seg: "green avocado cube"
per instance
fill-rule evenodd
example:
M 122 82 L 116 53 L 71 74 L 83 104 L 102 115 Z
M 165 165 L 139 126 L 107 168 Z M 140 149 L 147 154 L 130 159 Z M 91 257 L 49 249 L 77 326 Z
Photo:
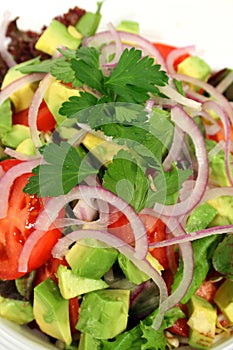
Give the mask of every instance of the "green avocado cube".
M 70 346 L 72 340 L 71 335 L 70 329 L 69 314 L 69 301 L 64 299 L 60 293 L 59 289 L 55 281 L 54 282 L 50 277 L 39 284 L 34 288 L 34 297 L 33 310 L 36 322 L 42 331 L 46 334 L 62 341 L 66 344 Z
M 21 325 L 26 324 L 30 322 L 34 319 L 33 310 L 31 303 L 28 301 L 16 300 L 0 296 L 0 316 L 4 318 L 14 322 Z
M 193 295 L 190 300 L 188 304 L 189 318 L 187 322 L 190 328 L 189 337 L 189 345 L 195 348 L 201 349 L 205 349 L 211 346 L 213 342 L 215 335 L 216 323 L 217 317 L 217 313 L 216 308 L 205 299 L 197 295 Z
M 66 255 L 66 259 L 70 266 L 73 272 L 79 276 L 94 279 L 100 279 L 112 266 L 116 260 L 118 255 L 118 251 L 94 239 L 86 239 L 78 242 L 70 249 Z
M 94 337 L 98 339 L 111 339 L 118 335 L 126 329 L 128 318 L 129 303 L 130 291 L 126 290 L 115 289 L 115 290 L 106 289 L 92 292 L 85 294 L 82 302 L 80 306 L 79 319 L 76 328 L 81 332 L 90 334 Z
M 233 323 L 233 281 L 229 279 L 226 279 L 217 290 L 214 299 L 215 302 L 221 311 L 224 313 L 231 323 Z
M 95 290 L 103 289 L 108 288 L 108 284 L 106 282 L 101 279 L 92 279 L 84 277 L 81 277 L 75 274 L 69 269 L 65 266 L 64 265 L 60 265 L 57 272 L 58 280 L 58 285 L 62 296 L 66 299 L 70 299 Z

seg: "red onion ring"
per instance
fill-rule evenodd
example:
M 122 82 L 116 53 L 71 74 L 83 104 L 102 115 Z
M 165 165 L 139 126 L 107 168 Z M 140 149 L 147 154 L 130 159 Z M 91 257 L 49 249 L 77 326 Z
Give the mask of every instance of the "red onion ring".
M 172 163 L 177 160 L 179 155 L 181 152 L 182 148 L 184 145 L 184 132 L 177 126 L 175 126 L 174 130 L 174 134 L 172 144 L 168 153 L 168 154 L 163 162 L 163 166 L 165 170 L 167 170 L 171 169 Z
M 41 155 L 39 154 L 34 156 L 30 155 L 27 155 L 19 152 L 10 148 L 6 147 L 4 151 L 4 153 L 13 158 L 24 161 L 28 161 L 37 159 L 41 159 Z
M 129 43 L 137 48 L 139 48 L 143 51 L 148 53 L 147 54 L 155 58 L 157 63 L 160 64 L 162 69 L 166 71 L 166 65 L 165 61 L 157 48 L 150 41 L 139 35 L 122 31 L 116 31 L 118 32 L 122 42 L 125 43 Z M 94 37 L 84 38 L 83 43 L 83 45 L 88 46 L 100 47 L 104 44 L 108 44 L 113 41 L 113 37 L 111 32 L 109 31 L 104 31 L 97 33 Z
M 193 45 L 185 47 L 177 48 L 173 50 L 167 55 L 166 62 L 167 67 L 168 71 L 168 73 L 172 74 L 176 73 L 176 71 L 174 67 L 175 60 L 182 56 L 186 54 L 192 54 L 193 51 L 195 51 L 195 46 Z
M 6 34 L 8 26 L 10 22 L 10 11 L 9 13 L 8 11 L 4 13 L 3 20 L 0 26 L 0 53 L 3 60 L 4 60 L 8 67 L 11 67 L 15 65 L 16 63 L 14 59 L 7 49 L 7 47 L 6 43 L 7 39 Z
M 218 234 L 233 233 L 233 225 L 226 225 L 222 226 L 217 226 L 208 228 L 187 234 L 181 235 L 180 236 L 169 239 L 159 242 L 150 244 L 150 247 L 153 248 L 162 247 L 166 247 L 171 245 L 180 244 L 185 242 L 189 242 L 216 234 L 217 235 Z
M 185 111 L 181 107 L 177 106 L 171 109 L 171 120 L 186 133 L 190 136 L 193 141 L 195 148 L 196 153 L 196 157 L 198 164 L 198 173 L 195 185 L 192 193 L 190 197 L 183 201 L 173 205 L 165 205 L 158 203 L 155 204 L 154 209 L 157 215 L 162 214 L 166 216 L 180 216 L 189 213 L 201 200 L 204 194 L 207 185 L 208 179 L 208 156 L 206 151 L 205 142 L 203 136 L 198 127 L 191 117 L 189 117 Z
M 232 124 L 233 124 L 233 109 L 230 103 L 225 96 L 220 93 L 217 89 L 208 83 L 205 82 L 193 77 L 180 74 L 174 74 L 171 76 L 179 81 L 182 81 L 196 86 L 206 91 L 211 96 L 224 108 L 228 115 L 230 119 Z
M 39 136 L 39 132 L 37 128 L 37 118 L 39 107 L 42 102 L 45 93 L 51 83 L 51 80 L 54 79 L 51 75 L 50 73 L 47 73 L 40 82 L 40 83 L 33 97 L 29 108 L 28 117 L 28 122 L 32 140 L 36 148 L 38 148 L 42 146 L 42 144 Z
M 81 185 L 72 189 L 68 194 L 53 198 L 49 200 L 44 209 L 38 217 L 36 224 L 36 229 L 42 229 L 46 231 L 49 227 L 55 220 L 57 218 L 58 214 L 63 207 L 70 202 L 76 199 L 80 199 L 89 200 L 95 198 L 101 200 L 110 204 L 115 207 L 122 212 L 128 219 L 132 228 L 135 238 L 135 254 L 139 259 L 143 259 L 147 255 L 148 249 L 148 242 L 147 238 L 146 229 L 143 223 L 139 217 L 130 205 L 122 199 L 109 191 L 105 189 L 100 187 Z
M 8 207 L 8 200 L 10 192 L 11 187 L 15 179 L 21 175 L 26 173 L 30 173 L 35 166 L 39 165 L 40 161 L 40 159 L 36 159 L 31 161 L 19 163 L 10 169 L 1 177 L 0 182 L 1 193 L 0 200 L 0 218 L 4 218 L 6 216 Z
M 213 110 L 221 120 L 224 127 L 225 139 L 225 163 L 226 173 L 229 181 L 232 186 L 233 184 L 233 180 L 230 171 L 230 163 L 229 165 L 230 159 L 230 153 L 231 155 L 230 148 L 230 141 L 231 143 L 230 136 L 230 123 L 227 114 L 223 108 L 219 106 L 216 102 L 212 101 L 207 101 L 203 103 L 203 108 L 206 112 L 209 110 Z
M 30 83 L 39 81 L 43 78 L 45 74 L 43 73 L 34 73 L 23 76 L 9 84 L 4 88 L 0 91 L 0 104 L 1 104 L 15 92 L 27 84 Z

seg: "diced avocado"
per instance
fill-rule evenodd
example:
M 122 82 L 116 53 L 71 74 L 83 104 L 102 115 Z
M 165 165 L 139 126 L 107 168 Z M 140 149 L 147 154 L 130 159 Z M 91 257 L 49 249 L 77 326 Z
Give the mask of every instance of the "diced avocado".
M 28 83 L 13 93 L 11 94 L 10 99 L 12 102 L 14 106 L 15 112 L 18 112 L 28 108 L 30 104 L 35 91 L 38 85 L 39 84 L 35 82 L 33 83 Z M 10 68 L 9 69 L 4 77 L 1 88 L 2 89 L 14 81 L 24 76 L 26 74 L 22 74 L 19 69 L 24 66 L 28 64 L 34 60 L 28 60 L 28 61 L 17 64 Z
M 20 143 L 24 141 L 26 139 L 30 138 L 30 128 L 24 125 L 16 124 L 14 125 L 13 125 L 11 130 L 3 135 L 2 140 L 2 144 L 9 147 L 16 148 L 18 147 Z
M 66 259 L 70 266 L 73 272 L 79 276 L 94 279 L 100 279 L 112 266 L 116 260 L 118 255 L 118 251 L 94 239 L 86 239 L 76 243 L 68 252 L 66 255 Z
M 209 204 L 217 210 L 218 214 L 216 218 L 212 224 L 216 225 L 233 224 L 233 200 L 232 196 L 221 196 L 217 197 L 208 201 Z
M 150 277 L 143 272 L 130 261 L 127 257 L 120 253 L 118 256 L 118 261 L 119 265 L 127 279 L 133 283 L 137 285 L 138 285 L 148 280 L 149 280 Z
M 49 86 L 44 96 L 44 99 L 50 111 L 53 115 L 58 125 L 59 125 L 67 118 L 59 113 L 59 109 L 61 108 L 62 103 L 70 97 L 73 96 L 78 96 L 79 94 L 79 90 L 70 88 L 61 83 L 54 79 Z
M 134 21 L 124 20 L 122 21 L 121 21 L 117 27 L 117 30 L 122 31 L 138 34 L 139 32 L 139 23 Z
M 103 164 L 106 164 L 112 161 L 114 155 L 116 155 L 119 150 L 123 147 L 112 142 L 108 141 L 99 133 L 94 134 L 92 133 L 88 133 L 85 137 L 82 142 L 85 147 Z
M 227 174 L 226 175 L 225 158 L 224 151 L 221 151 L 216 154 L 212 155 L 209 152 L 209 179 L 212 184 L 219 186 L 230 186 L 230 183 Z M 232 156 L 230 156 L 230 162 L 232 162 Z
M 34 319 L 33 310 L 32 306 L 29 301 L 15 300 L 16 299 L 5 298 L 1 296 L 0 297 L 0 316 L 21 325 L 26 324 L 30 322 Z
M 46 334 L 62 341 L 69 345 L 72 341 L 70 329 L 69 316 L 69 301 L 64 299 L 61 295 L 58 287 L 56 283 L 50 278 L 48 278 L 34 288 L 34 299 L 33 310 L 36 322 L 42 331 Z
M 210 67 L 204 60 L 197 56 L 189 56 L 189 57 L 185 59 L 180 63 L 179 64 L 177 68 L 177 73 L 182 74 L 189 76 L 205 81 L 209 78 L 211 71 Z
M 76 29 L 84 36 L 88 37 L 94 35 L 99 25 L 101 18 L 101 13 L 100 13 L 102 5 L 102 2 L 97 2 L 97 9 L 96 13 L 89 12 L 89 11 L 84 14 L 79 20 L 76 25 Z
M 8 132 L 11 130 L 12 126 L 12 115 L 11 102 L 9 98 L 8 97 L 0 106 L 0 135 L 2 135 L 6 132 Z
M 217 290 L 215 294 L 214 299 L 215 302 L 219 308 L 226 316 L 229 320 L 229 321 L 233 323 L 233 280 L 226 279 Z
M 70 34 L 66 26 L 60 22 L 54 19 L 53 19 L 49 25 L 39 38 L 35 45 L 35 48 L 52 56 L 56 51 L 56 49 L 63 46 L 63 47 L 67 47 L 74 50 L 77 49 L 81 42 L 81 39 L 77 38 L 76 38 Z
M 100 279 L 92 279 L 78 276 L 65 266 L 64 265 L 60 265 L 57 272 L 58 280 L 58 285 L 62 296 L 66 299 L 70 299 L 77 296 L 96 290 L 108 288 L 108 284 L 102 280 Z
M 34 144 L 31 138 L 28 138 L 24 140 L 17 146 L 16 151 L 23 154 L 28 155 L 36 155 L 36 149 Z
M 190 300 L 188 304 L 189 318 L 187 322 L 190 328 L 189 341 L 189 345 L 195 348 L 201 349 L 205 349 L 211 346 L 213 342 L 215 335 L 216 321 L 217 317 L 217 313 L 216 308 L 205 299 L 197 295 L 193 295 Z
M 91 334 L 85 333 L 81 333 L 78 348 L 77 350 L 100 350 L 100 341 L 92 336 Z
M 120 289 L 111 290 L 107 289 L 93 292 L 86 294 L 80 306 L 79 317 L 76 327 L 79 331 L 93 335 L 96 339 L 109 339 L 113 338 L 122 332 L 126 329 L 128 318 L 129 302 L 130 290 L 118 290 Z

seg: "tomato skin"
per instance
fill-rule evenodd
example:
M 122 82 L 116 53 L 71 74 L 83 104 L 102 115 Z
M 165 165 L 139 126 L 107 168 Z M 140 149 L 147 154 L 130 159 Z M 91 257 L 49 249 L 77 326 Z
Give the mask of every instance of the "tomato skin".
M 169 331 L 174 334 L 185 337 L 188 337 L 189 333 L 189 327 L 187 323 L 187 318 L 185 317 L 186 318 L 181 318 L 176 321 L 173 326 L 169 328 Z
M 20 277 L 26 274 L 18 271 L 18 262 L 24 243 L 31 233 L 33 232 L 36 219 L 39 213 L 43 208 L 43 204 L 40 198 L 35 195 L 30 195 L 23 192 L 23 189 L 28 181 L 28 178 L 33 174 L 30 173 L 19 176 L 13 183 L 9 197 L 7 214 L 5 218 L 0 219 L 0 279 L 5 280 L 12 280 Z M 62 234 L 60 230 L 56 229 L 53 229 L 45 232 L 44 237 L 40 239 L 34 247 L 31 255 L 29 258 L 27 273 L 41 266 L 51 255 L 51 251 L 54 245 L 61 236 Z M 9 169 L 16 164 L 10 159 L 0 163 L 3 167 L 3 169 Z
M 43 100 L 39 108 L 37 120 L 37 127 L 39 131 L 41 131 L 46 132 L 51 131 L 55 128 L 56 122 L 52 114 L 48 108 L 44 100 Z M 28 126 L 28 113 L 29 109 L 25 109 L 27 110 L 24 110 L 14 114 L 12 118 L 13 120 L 13 124 L 19 124 L 23 125 Z
M 133 232 L 129 224 L 127 217 L 121 212 L 113 210 L 110 215 L 110 223 L 108 227 L 108 231 L 128 243 L 134 243 L 134 237 Z M 147 214 L 140 214 L 139 212 L 139 216 L 143 222 L 147 230 L 148 239 L 150 243 L 158 242 L 166 238 L 166 233 L 165 231 L 166 227 L 164 223 L 159 219 Z M 160 248 L 156 248 L 150 249 L 150 253 L 157 259 L 162 266 L 166 269 L 168 268 L 168 261 L 166 253 L 166 248 L 162 247 Z
M 68 263 L 66 262 L 65 258 L 61 259 L 55 258 L 52 256 L 50 256 L 48 260 L 41 266 L 37 269 L 35 278 L 34 283 L 35 286 L 42 282 L 49 277 L 52 278 L 57 284 L 58 280 L 56 276 L 56 275 L 59 265 L 64 265 L 68 267 Z
M 79 315 L 79 304 L 78 297 L 74 297 L 74 298 L 69 299 L 69 315 L 70 321 L 71 333 L 73 334 L 78 332 L 76 328 L 75 327 L 78 321 Z
M 177 47 L 161 43 L 153 43 L 153 44 L 159 51 L 165 60 L 166 60 L 167 57 L 169 53 L 176 49 L 177 49 Z M 178 65 L 185 59 L 189 57 L 191 55 L 187 54 L 184 54 L 177 58 L 174 62 L 174 69 L 177 70 Z
M 216 283 L 214 283 L 211 281 L 205 280 L 198 289 L 195 294 L 205 299 L 211 303 L 214 303 L 214 298 L 217 288 Z

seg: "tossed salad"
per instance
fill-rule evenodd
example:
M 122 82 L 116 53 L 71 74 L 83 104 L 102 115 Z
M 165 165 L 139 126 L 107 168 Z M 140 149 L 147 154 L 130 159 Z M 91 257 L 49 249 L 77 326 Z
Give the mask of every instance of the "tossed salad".
M 195 55 L 194 46 L 178 48 L 141 37 L 138 24 L 127 19 L 115 27 L 110 23 L 105 31 L 98 31 L 103 3 L 98 3 L 96 14 L 76 7 L 55 18 L 38 33 L 18 29 L 17 20 L 3 19 L 0 47 L 1 78 L 0 107 L 0 316 L 44 333 L 52 343 L 60 349 L 73 350 L 128 350 L 191 349 L 207 349 L 232 336 L 233 324 L 233 176 L 232 165 L 233 117 L 233 72 L 229 67 L 215 73 L 202 58 Z

